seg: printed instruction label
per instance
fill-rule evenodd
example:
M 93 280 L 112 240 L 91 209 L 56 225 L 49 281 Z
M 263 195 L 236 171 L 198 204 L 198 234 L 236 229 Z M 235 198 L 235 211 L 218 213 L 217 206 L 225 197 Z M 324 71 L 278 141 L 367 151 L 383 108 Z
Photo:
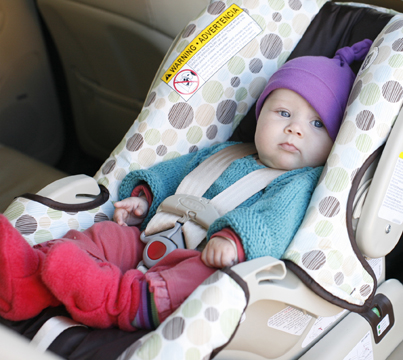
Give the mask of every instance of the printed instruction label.
M 309 314 L 305 314 L 301 311 L 289 306 L 288 307 L 276 314 L 269 318 L 267 325 L 272 328 L 294 335 L 301 335 L 308 325 L 312 318 Z
M 378 336 L 381 336 L 384 331 L 389 327 L 390 323 L 389 314 L 386 314 L 386 315 L 377 326 L 377 332 Z
M 318 317 L 312 327 L 309 331 L 308 334 L 302 343 L 302 348 L 304 348 L 324 333 L 324 331 L 340 318 L 340 317 L 346 313 L 347 313 L 347 309 L 340 312 L 340 313 L 330 317 Z
M 238 5 L 233 4 L 222 13 L 210 24 L 196 36 L 196 37 L 182 52 L 175 60 L 164 74 L 161 79 L 172 88 L 186 101 L 213 75 L 245 46 L 259 34 L 262 30 L 258 24 L 245 12 Z
M 373 350 L 372 346 L 371 335 L 369 331 L 359 342 L 349 353 L 343 360 L 372 360 L 374 359 L 373 354 Z
M 377 280 L 379 280 L 380 279 L 383 272 L 383 258 L 375 258 L 371 259 L 367 259 L 368 264 L 370 265 L 374 272 Z
M 402 224 L 403 220 L 403 152 L 401 152 L 397 161 L 381 207 L 380 208 L 378 214 L 379 217 L 397 224 Z

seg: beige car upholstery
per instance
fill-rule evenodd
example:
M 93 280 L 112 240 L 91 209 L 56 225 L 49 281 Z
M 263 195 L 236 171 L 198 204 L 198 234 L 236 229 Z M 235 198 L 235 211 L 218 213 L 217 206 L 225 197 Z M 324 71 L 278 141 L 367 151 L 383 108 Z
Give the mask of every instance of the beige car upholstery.
M 50 182 L 66 175 L 50 167 L 59 161 L 63 148 L 63 130 L 61 114 L 43 37 L 40 28 L 39 18 L 33 0 L 0 0 L 0 52 L 1 56 L 0 67 L 0 213 L 6 209 L 14 197 L 26 192 L 36 192 Z
M 19 150 L 49 164 L 53 165 L 59 160 L 63 147 L 63 132 L 61 116 L 58 101 L 43 37 L 41 32 L 39 19 L 33 0 L 0 0 L 0 52 L 1 56 L 0 65 L 0 143 Z M 5 166 L 6 158 L 0 157 L 1 167 Z
M 13 200 L 13 198 L 28 192 L 35 193 L 50 183 L 68 175 L 53 168 L 18 151 L 0 144 L 0 213 L 3 213 Z
M 118 1 L 100 0 L 37 0 L 39 9 L 53 37 L 61 57 L 68 85 L 73 111 L 75 125 L 81 146 L 87 153 L 100 159 L 105 159 L 122 138 L 136 118 L 141 109 L 149 87 L 158 68 L 173 39 L 187 23 L 209 4 L 210 0 L 177 0 L 173 1 L 147 0 L 122 0 Z
M 75 1 L 71 0 L 42 0 L 37 2 L 59 48 L 68 82 L 77 132 L 83 149 L 102 160 L 106 158 L 136 118 L 158 67 L 174 38 L 188 21 L 206 7 L 210 0 L 195 0 L 191 2 L 184 0 L 169 1 L 122 0 L 115 2 L 100 0 Z M 50 183 L 67 175 L 32 158 L 54 165 L 59 160 L 63 147 L 62 121 L 46 52 L 39 24 L 38 15 L 33 0 L 0 0 L 0 49 L 6 49 L 0 65 L 0 211 L 4 212 L 14 197 L 26 192 L 36 192 Z

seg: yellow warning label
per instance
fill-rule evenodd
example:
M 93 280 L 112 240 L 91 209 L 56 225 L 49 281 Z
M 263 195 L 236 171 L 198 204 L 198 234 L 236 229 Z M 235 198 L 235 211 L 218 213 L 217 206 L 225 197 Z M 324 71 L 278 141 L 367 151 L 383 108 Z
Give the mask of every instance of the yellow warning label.
M 164 74 L 161 79 L 168 84 L 174 75 L 178 73 L 181 68 L 204 46 L 235 19 L 239 15 L 244 11 L 241 8 L 234 4 L 228 8 L 215 20 L 202 31 L 182 52 L 176 59 L 170 67 Z

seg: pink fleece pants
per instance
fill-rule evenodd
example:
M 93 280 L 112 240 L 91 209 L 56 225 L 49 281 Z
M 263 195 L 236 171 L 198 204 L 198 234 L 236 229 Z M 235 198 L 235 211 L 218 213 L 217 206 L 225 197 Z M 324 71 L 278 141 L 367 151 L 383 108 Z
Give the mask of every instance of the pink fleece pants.
M 174 251 L 149 270 L 144 276 L 148 283 L 150 292 L 154 293 L 154 299 L 159 315 L 160 322 L 168 316 L 208 277 L 217 270 L 207 267 L 201 260 L 201 253 L 194 250 L 180 250 Z M 122 274 L 131 269 L 135 268 L 142 259 L 143 250 L 145 245 L 140 241 L 140 230 L 136 227 L 121 226 L 111 221 L 105 221 L 96 224 L 83 232 L 72 230 L 67 233 L 63 239 L 53 240 L 34 246 L 45 253 L 55 244 L 61 242 L 72 242 L 83 250 L 96 261 L 103 262 L 109 262 L 120 268 Z

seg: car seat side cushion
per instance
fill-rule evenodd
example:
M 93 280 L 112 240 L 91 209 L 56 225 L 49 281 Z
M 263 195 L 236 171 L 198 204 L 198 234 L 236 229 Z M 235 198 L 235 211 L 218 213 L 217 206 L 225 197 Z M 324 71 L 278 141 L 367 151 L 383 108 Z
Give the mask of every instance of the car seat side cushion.
M 357 258 L 368 273 L 370 274 L 374 281 L 375 285 L 371 293 L 366 302 L 362 305 L 355 305 L 339 298 L 328 292 L 315 281 L 302 269 L 290 260 L 284 260 L 287 267 L 299 277 L 304 284 L 317 294 L 329 302 L 354 312 L 361 313 L 367 312 L 373 305 L 373 300 L 377 288 L 376 284 L 377 280 L 373 270 L 362 254 L 356 243 L 352 223 L 353 204 L 360 182 L 366 171 L 373 162 L 380 154 L 385 146 L 381 146 L 368 158 L 357 173 L 353 181 L 347 204 L 346 215 L 346 220 L 348 233 L 352 247 Z
M 388 23 L 393 16 L 389 14 L 380 12 L 371 8 L 359 7 L 344 5 L 339 5 L 332 2 L 327 2 L 320 11 L 311 23 L 304 35 L 291 54 L 288 60 L 301 56 L 307 55 L 333 57 L 336 51 L 341 48 L 347 46 L 352 46 L 353 44 L 366 38 L 374 40 L 377 36 Z M 357 73 L 361 64 L 352 69 Z

